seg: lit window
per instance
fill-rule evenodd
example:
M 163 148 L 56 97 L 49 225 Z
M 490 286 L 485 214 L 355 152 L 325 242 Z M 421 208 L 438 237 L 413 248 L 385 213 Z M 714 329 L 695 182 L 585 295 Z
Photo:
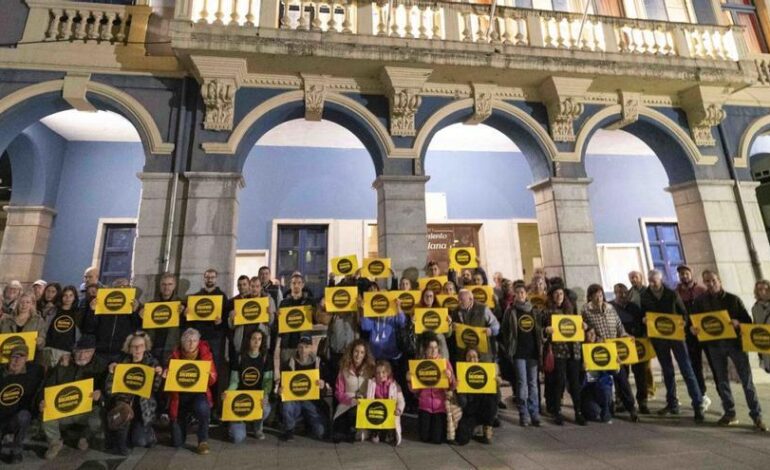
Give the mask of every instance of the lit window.
M 750 52 L 757 53 L 767 53 L 767 45 L 763 33 L 758 20 L 753 0 L 722 0 L 722 8 L 726 18 L 730 24 L 743 26 L 746 29 L 744 34 L 747 46 Z

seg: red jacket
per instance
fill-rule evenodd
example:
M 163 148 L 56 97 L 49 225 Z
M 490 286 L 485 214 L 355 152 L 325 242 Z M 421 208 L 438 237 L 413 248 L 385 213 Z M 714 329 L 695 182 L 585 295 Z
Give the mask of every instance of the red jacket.
M 210 347 L 206 341 L 200 340 L 197 360 L 205 360 L 211 362 L 210 373 L 208 383 L 208 387 L 206 391 L 206 395 L 209 406 L 213 406 L 213 401 L 212 386 L 217 382 L 217 373 Z M 169 396 L 169 416 L 172 421 L 176 421 L 178 415 L 179 401 L 179 392 L 167 392 Z M 183 359 L 183 355 L 180 347 L 177 347 L 171 355 L 170 359 Z

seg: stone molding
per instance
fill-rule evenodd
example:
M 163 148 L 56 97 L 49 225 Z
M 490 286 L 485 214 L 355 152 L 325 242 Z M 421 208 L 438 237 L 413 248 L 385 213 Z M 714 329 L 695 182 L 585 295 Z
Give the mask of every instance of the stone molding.
M 622 90 L 618 90 L 618 100 L 621 107 L 621 119 L 617 122 L 607 126 L 607 130 L 615 130 L 620 129 L 637 121 L 639 117 L 639 112 L 643 102 L 643 99 L 641 93 L 626 92 Z
M 329 77 L 327 76 L 301 74 L 303 83 L 305 112 L 305 119 L 308 121 L 321 121 L 323 112 L 326 92 L 326 84 Z
M 416 135 L 415 116 L 421 104 L 420 94 L 423 86 L 432 72 L 430 69 L 416 69 L 385 66 L 382 71 L 380 77 L 386 92 L 389 101 L 390 115 L 390 135 L 395 136 L 411 137 Z
M 692 137 L 698 147 L 714 147 L 716 143 L 711 129 L 720 124 L 726 116 L 723 106 L 730 92 L 720 87 L 712 87 L 696 86 L 680 93 L 680 103 L 686 113 Z
M 587 91 L 593 79 L 581 79 L 552 76 L 546 79 L 539 87 L 541 98 L 547 109 L 548 113 L 551 136 L 555 142 L 575 142 L 574 123 L 584 111 L 583 101 Z
M 87 99 L 86 95 L 88 91 L 88 84 L 91 77 L 91 73 L 73 72 L 68 72 L 63 79 L 62 94 L 63 99 L 74 108 L 79 111 L 96 112 L 97 110 Z
M 473 125 L 482 123 L 491 116 L 493 108 L 493 102 L 495 98 L 497 86 L 493 84 L 483 84 L 471 83 L 473 103 L 474 113 L 464 124 Z
M 205 107 L 204 129 L 218 131 L 231 131 L 233 127 L 234 109 L 236 92 L 240 87 L 247 72 L 247 64 L 245 59 L 204 56 L 190 56 L 194 74 L 201 86 L 201 93 Z

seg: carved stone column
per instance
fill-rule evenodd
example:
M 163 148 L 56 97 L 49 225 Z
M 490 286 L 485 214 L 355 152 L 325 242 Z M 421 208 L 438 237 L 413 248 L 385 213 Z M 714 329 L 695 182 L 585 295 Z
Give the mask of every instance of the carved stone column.
M 201 85 L 201 93 L 205 107 L 205 113 L 204 128 L 208 130 L 223 131 L 229 131 L 233 129 L 234 106 L 236 93 L 247 73 L 247 64 L 245 59 L 204 56 L 190 56 L 195 77 Z
M 390 106 L 390 133 L 394 136 L 416 136 L 415 117 L 421 103 L 420 91 L 433 70 L 422 69 L 391 67 L 387 66 L 383 70 L 380 77 L 386 91 Z
M 727 114 L 721 107 L 729 95 L 723 87 L 710 87 L 696 86 L 679 93 L 681 105 L 687 115 L 688 122 L 693 139 L 698 146 L 715 146 L 716 142 L 713 136 L 712 129 L 722 122 Z
M 574 121 L 582 114 L 584 109 L 583 105 L 584 97 L 592 81 L 591 79 L 556 77 L 549 77 L 540 85 L 539 90 L 542 101 L 546 106 L 549 118 L 549 124 L 551 135 L 555 142 L 575 142 Z

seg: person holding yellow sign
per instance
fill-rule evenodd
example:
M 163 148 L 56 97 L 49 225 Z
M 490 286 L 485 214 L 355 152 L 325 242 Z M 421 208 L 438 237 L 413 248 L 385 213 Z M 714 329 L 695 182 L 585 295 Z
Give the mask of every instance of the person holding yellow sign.
M 73 390 L 70 395 L 78 400 L 70 400 L 65 404 L 49 403 L 44 400 L 40 403 L 40 411 L 46 414 L 46 409 L 50 407 L 48 414 L 54 416 L 66 416 L 44 421 L 42 428 L 49 446 L 44 456 L 48 461 L 55 458 L 64 446 L 61 435 L 65 428 L 82 427 L 77 446 L 82 452 L 89 448 L 90 442 L 102 429 L 102 418 L 103 402 L 102 389 L 108 365 L 96 355 L 96 339 L 90 335 L 83 335 L 78 341 L 72 356 L 68 355 L 63 356 L 57 366 L 49 371 L 45 383 L 46 388 L 89 379 L 93 380 L 94 388 L 91 396 L 83 396 Z M 65 413 L 80 405 L 82 400 L 91 400 L 93 405 L 90 412 L 69 417 Z
M 36 310 L 34 296 L 30 293 L 24 293 L 19 296 L 12 315 L 4 315 L 0 321 L 0 333 L 12 333 L 33 332 L 37 333 L 35 357 L 37 357 L 37 362 L 43 364 L 43 355 L 42 351 L 44 346 L 47 332 L 46 323 Z
M 12 435 L 12 443 L 2 446 L 10 451 L 9 463 L 14 464 L 21 463 L 23 459 L 22 454 L 23 444 L 34 413 L 34 406 L 42 384 L 44 376 L 43 366 L 27 361 L 29 354 L 29 347 L 25 344 L 17 344 L 10 350 L 8 363 L 1 366 L 0 373 L 0 437 Z
M 75 286 L 70 285 L 62 288 L 60 304 L 56 306 L 55 311 L 48 322 L 48 328 L 45 341 L 44 360 L 46 367 L 53 368 L 64 354 L 71 354 L 77 339 L 81 335 L 82 311 L 77 307 L 78 301 L 78 292 Z
M 418 431 L 420 440 L 426 443 L 441 444 L 446 440 L 447 430 L 447 388 L 416 388 L 413 382 L 419 378 L 413 378 L 410 370 L 407 374 L 407 381 L 410 391 L 415 394 L 418 400 Z M 445 362 L 444 374 L 447 381 L 449 390 L 454 390 L 456 386 L 456 381 L 452 365 L 448 360 L 441 358 L 438 340 L 434 333 L 424 333 L 422 340 L 422 355 L 423 359 L 440 360 Z M 429 379 L 434 385 L 441 381 L 440 373 L 434 364 L 432 371 L 427 368 L 430 373 L 428 379 L 423 379 L 423 383 Z M 420 368 L 416 370 L 419 377 Z
M 274 370 L 281 370 L 296 353 L 300 337 L 304 334 L 301 332 L 294 332 L 290 333 L 279 333 L 275 345 L 275 355 Z M 304 277 L 300 274 L 293 274 L 289 280 L 290 289 L 288 293 L 282 300 L 279 306 L 279 310 L 290 307 L 308 307 L 313 308 L 315 303 L 313 299 L 302 292 L 305 286 Z
M 755 324 L 766 325 L 770 324 L 770 282 L 764 279 L 756 282 L 754 287 L 755 303 L 752 307 L 752 314 Z M 770 354 L 759 353 L 760 365 L 766 372 L 770 373 Z
M 724 413 L 717 423 L 723 426 L 730 426 L 737 425 L 739 421 L 736 415 L 735 406 L 728 375 L 728 358 L 732 361 L 740 379 L 746 400 L 755 429 L 762 432 L 766 432 L 767 428 L 762 419 L 762 413 L 752 375 L 748 354 L 742 350 L 740 340 L 735 338 L 705 342 L 706 346 L 711 359 L 716 387 L 721 399 Z M 702 278 L 707 291 L 696 299 L 693 306 L 693 314 L 726 310 L 730 316 L 732 327 L 738 330 L 741 324 L 752 324 L 752 319 L 739 296 L 724 291 L 720 277 L 716 272 L 705 269 L 702 273 Z M 697 336 L 699 331 L 694 325 L 691 329 L 693 335 Z
M 114 280 L 110 288 L 98 288 L 94 298 L 87 296 L 88 306 L 83 316 L 82 333 L 92 335 L 96 338 L 96 354 L 107 363 L 111 362 L 121 356 L 121 350 L 126 337 L 140 327 L 140 319 L 138 315 L 140 305 L 136 297 L 129 302 L 131 295 L 125 295 L 122 291 L 129 286 L 129 280 L 125 278 L 119 278 Z M 117 304 L 126 303 L 122 308 L 128 308 L 133 313 L 125 314 L 95 314 L 99 303 L 106 301 L 108 297 Z M 100 297 L 99 292 L 104 293 Z M 104 292 L 109 292 L 106 296 Z
M 405 327 L 407 320 L 405 313 L 401 310 L 401 301 L 397 298 L 390 301 L 395 304 L 396 315 L 392 316 L 378 317 L 374 318 L 365 316 L 361 317 L 360 322 L 361 331 L 369 334 L 370 347 L 373 355 L 377 360 L 383 359 L 391 361 L 393 363 L 401 357 L 402 353 L 398 346 L 397 337 L 397 331 Z M 374 283 L 368 283 L 368 292 L 376 292 L 380 290 L 378 285 Z
M 702 423 L 705 419 L 702 407 L 703 397 L 693 370 L 684 338 L 680 340 L 653 338 L 651 340 L 661 367 L 666 388 L 666 407 L 658 411 L 658 415 L 679 415 L 679 403 L 677 396 L 674 365 L 671 356 L 673 355 L 677 362 L 681 374 L 685 382 L 694 412 L 695 423 Z M 648 288 L 643 291 L 640 298 L 641 308 L 645 316 L 650 312 L 681 315 L 682 321 L 686 324 L 688 320 L 687 310 L 683 302 L 677 293 L 663 284 L 662 275 L 660 271 L 653 269 L 648 274 Z
M 108 423 L 114 423 L 110 427 L 111 443 L 114 450 L 121 455 L 128 455 L 130 451 L 129 447 L 153 447 L 157 441 L 152 425 L 156 415 L 157 405 L 155 394 L 160 388 L 163 370 L 158 360 L 151 355 L 152 341 L 145 332 L 137 332 L 127 337 L 123 350 L 124 355 L 116 362 L 111 363 L 108 367 L 109 372 L 105 384 L 105 392 L 109 400 Z M 122 377 L 116 377 L 116 369 L 118 364 L 130 366 Z M 129 415 L 134 417 L 130 420 L 126 419 Z
M 500 323 L 487 305 L 477 302 L 470 291 L 466 289 L 461 289 L 458 295 L 458 308 L 452 313 L 451 318 L 453 324 L 463 324 L 473 327 L 485 329 L 488 348 L 483 352 L 480 351 L 482 361 L 486 362 L 490 362 L 494 360 L 494 356 L 496 337 L 501 330 Z M 465 349 L 458 346 L 456 349 L 456 357 L 459 359 L 464 357 Z M 454 329 L 450 328 L 450 335 L 454 335 Z
M 493 425 L 497 416 L 497 393 L 462 393 L 458 387 L 457 399 L 462 411 L 462 417 L 459 422 L 455 434 L 455 443 L 459 445 L 465 445 L 470 441 L 477 426 L 482 426 L 482 434 L 480 441 L 485 444 L 491 444 L 493 436 Z M 467 370 L 465 380 L 472 388 L 487 386 L 489 381 L 493 381 L 495 385 L 495 391 L 499 386 L 500 380 L 499 373 L 493 378 L 488 376 L 483 368 L 470 366 Z M 472 348 L 466 349 L 465 362 L 475 364 L 480 362 L 478 351 Z M 496 368 L 498 364 L 490 363 L 490 365 Z
M 309 430 L 311 435 L 318 440 L 322 439 L 326 430 L 325 421 L 321 413 L 319 399 L 303 399 L 299 398 L 326 388 L 326 382 L 320 379 L 313 384 L 308 379 L 306 375 L 301 375 L 299 379 L 284 383 L 280 377 L 277 382 L 278 392 L 283 398 L 281 405 L 281 412 L 283 428 L 282 440 L 287 441 L 293 440 L 295 427 L 299 418 L 303 418 L 305 423 L 305 429 Z M 288 360 L 281 370 L 283 372 L 315 371 L 317 375 L 320 365 L 320 361 L 312 351 L 312 336 L 304 332 L 299 339 L 295 355 Z M 292 395 L 292 400 L 288 402 L 284 395 Z
M 405 408 L 405 397 L 400 386 L 394 377 L 392 365 L 388 361 L 380 360 L 375 363 L 375 373 L 374 378 L 369 380 L 367 385 L 366 396 L 367 399 L 386 399 L 393 400 L 396 404 L 394 412 L 395 429 L 392 431 L 372 431 L 369 435 L 372 442 L 377 443 L 384 434 L 384 439 L 386 443 L 391 443 L 396 446 L 400 445 L 402 432 L 401 425 L 401 417 Z
M 144 326 L 152 342 L 151 354 L 165 367 L 168 363 L 172 353 L 179 343 L 180 337 L 180 317 L 185 308 L 177 292 L 177 278 L 172 274 L 167 272 L 160 275 L 159 290 L 152 302 L 142 307 L 139 312 L 144 324 L 146 320 L 150 320 L 155 327 Z M 156 303 L 167 303 L 165 307 L 156 312 L 152 305 Z M 171 311 L 176 306 L 177 312 Z M 166 326 L 175 323 L 177 326 Z M 145 315 L 151 318 L 145 319 Z
M 263 331 L 265 337 L 265 347 L 271 351 L 270 334 L 275 323 L 277 308 L 271 296 L 263 289 L 258 277 L 252 277 L 249 281 L 248 292 L 233 300 L 233 309 L 228 316 L 228 325 L 230 329 L 229 346 L 229 358 L 236 358 L 245 347 L 245 343 L 255 330 Z
M 354 442 L 356 435 L 356 420 L 358 401 L 365 396 L 369 381 L 373 379 L 375 361 L 365 340 L 357 339 L 347 347 L 341 360 L 339 372 L 335 380 L 334 392 L 337 403 L 333 418 L 333 441 L 338 442 L 343 441 Z

